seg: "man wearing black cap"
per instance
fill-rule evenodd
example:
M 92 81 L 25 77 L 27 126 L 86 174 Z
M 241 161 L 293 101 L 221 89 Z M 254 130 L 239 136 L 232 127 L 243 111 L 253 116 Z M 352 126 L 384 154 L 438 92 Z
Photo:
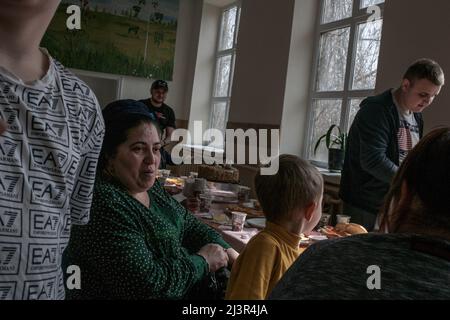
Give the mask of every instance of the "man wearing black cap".
M 144 100 L 139 100 L 142 102 L 155 114 L 157 121 L 161 129 L 163 136 L 162 144 L 164 145 L 168 144 L 171 140 L 171 136 L 176 127 L 175 120 L 175 114 L 172 108 L 164 103 L 166 99 L 168 90 L 168 85 L 166 81 L 162 80 L 157 80 L 152 83 L 150 90 L 151 97 Z M 171 159 L 170 154 L 161 147 L 161 153 L 162 157 L 161 162 L 161 168 L 165 168 L 166 164 L 172 165 L 173 163 Z

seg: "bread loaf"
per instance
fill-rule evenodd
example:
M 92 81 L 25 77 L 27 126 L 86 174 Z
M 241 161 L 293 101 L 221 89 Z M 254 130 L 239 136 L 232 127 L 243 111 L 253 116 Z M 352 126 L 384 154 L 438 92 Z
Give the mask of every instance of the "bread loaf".
M 361 234 L 368 233 L 366 229 L 362 226 L 358 224 L 352 223 L 340 223 L 335 226 L 335 229 L 340 232 L 344 232 L 348 233 L 352 235 L 357 234 Z

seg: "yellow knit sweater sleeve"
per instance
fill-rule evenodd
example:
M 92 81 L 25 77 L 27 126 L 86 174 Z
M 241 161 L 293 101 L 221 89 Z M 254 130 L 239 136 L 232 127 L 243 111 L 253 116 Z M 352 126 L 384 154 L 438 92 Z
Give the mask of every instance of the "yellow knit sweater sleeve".
M 265 299 L 279 278 L 273 279 L 273 274 L 279 274 L 276 269 L 280 266 L 281 253 L 277 242 L 269 235 L 262 231 L 250 241 L 233 266 L 226 294 L 226 299 L 235 300 L 246 300 L 250 299 L 259 300 Z

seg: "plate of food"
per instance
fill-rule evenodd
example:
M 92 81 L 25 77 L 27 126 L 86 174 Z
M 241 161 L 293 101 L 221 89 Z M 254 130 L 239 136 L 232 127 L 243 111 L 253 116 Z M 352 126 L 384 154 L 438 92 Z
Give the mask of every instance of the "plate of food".
M 247 224 L 250 226 L 262 229 L 265 228 L 266 224 L 266 218 L 252 218 L 247 220 Z
M 329 226 L 325 226 L 319 229 L 319 232 L 329 238 L 336 238 L 349 236 L 357 234 L 362 234 L 367 233 L 367 230 L 362 226 L 357 224 L 351 223 L 340 223 L 335 226 L 336 227 Z
M 216 224 L 227 225 L 231 225 L 231 219 L 224 213 L 213 213 L 212 216 L 213 222 L 218 223 Z
M 211 197 L 212 195 L 212 200 L 213 202 L 226 203 L 236 203 L 238 202 L 237 195 L 235 192 L 227 190 L 210 189 Z
M 320 241 L 327 240 L 328 238 L 328 237 L 324 235 L 320 235 L 312 234 L 308 236 L 308 240 L 309 239 L 313 241 Z
M 165 186 L 177 186 L 175 187 L 183 188 L 184 184 L 184 180 L 179 178 L 174 177 L 170 177 L 165 179 Z

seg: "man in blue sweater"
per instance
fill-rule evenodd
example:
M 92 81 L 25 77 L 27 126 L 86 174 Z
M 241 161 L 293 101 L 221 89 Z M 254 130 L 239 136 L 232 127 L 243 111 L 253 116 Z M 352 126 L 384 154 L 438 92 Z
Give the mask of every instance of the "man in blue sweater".
M 362 225 L 370 231 L 374 228 L 377 215 L 391 182 L 399 166 L 410 150 L 416 145 L 423 134 L 423 120 L 421 112 L 431 104 L 440 91 L 445 81 L 443 69 L 435 61 L 428 59 L 420 59 L 410 66 L 404 76 L 400 87 L 396 89 L 390 89 L 379 95 L 367 98 L 363 101 L 351 127 L 348 139 L 340 189 L 340 196 L 344 202 L 344 213 L 352 216 L 351 221 Z

